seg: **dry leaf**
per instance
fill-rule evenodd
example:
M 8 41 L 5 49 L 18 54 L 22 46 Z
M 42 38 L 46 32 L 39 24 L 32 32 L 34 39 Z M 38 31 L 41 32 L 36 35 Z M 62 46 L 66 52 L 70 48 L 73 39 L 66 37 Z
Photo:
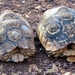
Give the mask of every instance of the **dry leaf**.
M 34 8 L 38 10 L 42 8 L 41 5 L 38 6 Z
M 53 62 L 52 67 L 52 68 L 47 70 L 45 73 L 48 74 L 49 72 L 49 74 L 53 73 L 57 73 L 58 72 L 58 68 Z
M 12 75 L 19 75 L 23 73 L 19 71 L 16 72 L 18 73 L 14 73 L 12 70 Z
M 33 70 L 38 71 L 38 68 L 36 64 L 32 64 L 28 66 L 30 67 L 28 69 L 29 73 Z
M 50 74 L 54 72 L 52 69 L 49 69 L 44 73 L 49 74 Z
M 21 7 L 21 4 L 15 3 L 13 3 L 13 6 L 20 7 Z
M 52 70 L 57 73 L 58 72 L 58 68 L 53 62 L 52 66 Z

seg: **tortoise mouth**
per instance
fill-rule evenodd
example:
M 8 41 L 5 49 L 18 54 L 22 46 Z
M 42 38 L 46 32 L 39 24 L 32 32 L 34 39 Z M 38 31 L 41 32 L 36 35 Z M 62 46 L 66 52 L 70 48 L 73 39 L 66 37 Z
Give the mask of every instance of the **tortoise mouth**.
M 26 59 L 31 56 L 35 54 L 35 50 L 29 49 L 25 49 L 18 47 L 17 47 L 11 51 L 4 54 L 0 57 L 0 60 L 5 61 L 9 61 L 20 62 L 24 60 L 25 59 Z

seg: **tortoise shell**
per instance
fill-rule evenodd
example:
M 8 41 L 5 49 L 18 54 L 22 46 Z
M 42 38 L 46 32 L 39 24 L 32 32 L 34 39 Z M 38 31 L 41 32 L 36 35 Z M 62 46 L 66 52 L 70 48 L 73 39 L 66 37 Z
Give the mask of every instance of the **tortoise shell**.
M 33 31 L 29 23 L 20 15 L 11 11 L 6 10 L 6 11 L 3 12 L 0 16 L 0 60 L 5 61 L 9 61 L 20 62 L 24 60 L 24 59 L 29 57 L 33 55 L 34 55 L 35 51 L 34 41 L 33 32 Z
M 59 51 L 61 55 L 62 51 L 63 53 L 62 49 L 66 47 L 67 45 L 71 43 L 75 43 L 75 10 L 71 8 L 64 6 L 60 6 L 58 7 L 57 7 L 47 10 L 43 15 L 37 29 L 37 33 L 40 40 L 42 44 L 48 53 L 53 53 L 51 52 Z

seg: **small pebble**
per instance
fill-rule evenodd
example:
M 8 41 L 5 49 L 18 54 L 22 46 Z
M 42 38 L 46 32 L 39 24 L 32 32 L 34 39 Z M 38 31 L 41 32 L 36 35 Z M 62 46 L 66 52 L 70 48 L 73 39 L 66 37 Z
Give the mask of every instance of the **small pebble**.
M 46 8 L 43 8 L 41 9 L 43 13 L 44 12 L 46 11 Z
M 8 75 L 6 73 L 2 73 L 1 75 Z
M 38 10 L 42 8 L 40 5 L 38 6 L 37 6 L 34 8 Z
M 35 13 L 38 13 L 38 10 L 34 10 Z
M 26 1 L 22 1 L 23 5 L 25 2 Z
M 71 72 L 67 72 L 63 74 L 61 75 L 72 75 Z

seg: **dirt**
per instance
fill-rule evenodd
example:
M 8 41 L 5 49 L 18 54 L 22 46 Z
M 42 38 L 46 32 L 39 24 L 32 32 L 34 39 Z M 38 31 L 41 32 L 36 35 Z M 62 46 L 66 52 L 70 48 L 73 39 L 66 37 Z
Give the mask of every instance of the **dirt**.
M 9 9 L 7 10 L 11 10 L 22 15 L 30 24 L 33 29 L 35 38 L 35 44 L 37 52 L 34 56 L 29 58 L 30 59 L 25 60 L 21 63 L 8 62 L 4 62 L 0 61 L 0 75 L 75 75 L 75 63 L 71 63 L 67 61 L 66 62 L 66 58 L 54 58 L 52 57 L 48 58 L 44 48 L 43 47 L 39 41 L 36 34 L 36 29 L 42 15 L 47 9 L 52 9 L 50 8 L 56 7 L 62 5 L 63 5 L 74 8 L 75 10 L 75 0 L 0 0 L 0 13 L 3 12 L 3 11 Z M 53 64 L 55 65 L 53 68 Z

